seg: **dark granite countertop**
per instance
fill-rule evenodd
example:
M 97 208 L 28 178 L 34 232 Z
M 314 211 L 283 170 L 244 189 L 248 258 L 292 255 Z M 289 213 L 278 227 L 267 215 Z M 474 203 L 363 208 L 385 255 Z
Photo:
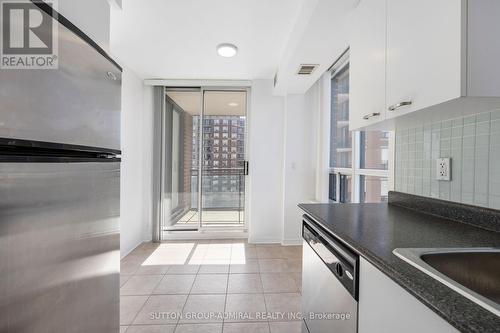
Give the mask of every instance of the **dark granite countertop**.
M 326 229 L 349 245 L 363 257 L 461 332 L 500 332 L 500 318 L 395 256 L 392 252 L 395 248 L 477 247 L 500 247 L 500 233 L 480 228 L 467 224 L 424 213 L 390 204 L 299 204 L 301 209 Z

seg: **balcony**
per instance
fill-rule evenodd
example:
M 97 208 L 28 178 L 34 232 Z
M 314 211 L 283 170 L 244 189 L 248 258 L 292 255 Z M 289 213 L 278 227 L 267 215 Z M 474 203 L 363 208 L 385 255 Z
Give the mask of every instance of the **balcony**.
M 244 168 L 208 168 L 203 170 L 202 179 L 202 194 L 201 198 L 202 202 L 201 221 L 202 226 L 244 226 L 245 184 Z M 170 221 L 164 221 L 164 230 L 187 229 L 194 229 L 198 227 L 200 213 L 199 212 L 199 202 L 198 169 L 190 169 L 190 177 L 191 191 L 188 193 L 180 193 L 176 200 L 178 204 L 171 212 L 169 217 Z

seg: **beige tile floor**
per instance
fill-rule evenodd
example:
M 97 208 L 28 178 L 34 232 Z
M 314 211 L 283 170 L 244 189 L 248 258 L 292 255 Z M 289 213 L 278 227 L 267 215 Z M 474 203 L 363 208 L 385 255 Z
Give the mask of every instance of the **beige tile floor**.
M 132 333 L 165 333 L 169 332 L 182 333 L 245 333 L 250 332 L 261 333 L 298 333 L 301 329 L 301 323 L 293 316 L 300 311 L 302 252 L 301 246 L 260 245 L 249 244 L 243 240 L 211 240 L 209 241 L 178 241 L 159 244 L 145 243 L 140 246 L 122 260 L 120 281 L 121 287 L 120 318 L 121 332 Z

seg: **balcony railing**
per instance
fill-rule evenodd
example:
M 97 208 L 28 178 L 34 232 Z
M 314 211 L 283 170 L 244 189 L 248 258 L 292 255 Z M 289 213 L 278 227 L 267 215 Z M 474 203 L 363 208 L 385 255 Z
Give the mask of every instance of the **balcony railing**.
M 206 168 L 202 170 L 202 210 L 232 210 L 243 211 L 245 198 L 245 177 L 243 168 Z M 199 173 L 198 169 L 191 169 L 191 185 L 192 189 L 191 194 L 191 209 L 198 209 L 198 179 Z

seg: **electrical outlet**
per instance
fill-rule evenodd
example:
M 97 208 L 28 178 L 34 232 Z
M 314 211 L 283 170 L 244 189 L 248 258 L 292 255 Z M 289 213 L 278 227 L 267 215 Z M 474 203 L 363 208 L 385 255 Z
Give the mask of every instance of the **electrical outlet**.
M 451 169 L 450 167 L 451 163 L 451 159 L 449 158 L 438 158 L 436 161 L 436 178 L 437 180 L 450 181 L 451 179 Z

